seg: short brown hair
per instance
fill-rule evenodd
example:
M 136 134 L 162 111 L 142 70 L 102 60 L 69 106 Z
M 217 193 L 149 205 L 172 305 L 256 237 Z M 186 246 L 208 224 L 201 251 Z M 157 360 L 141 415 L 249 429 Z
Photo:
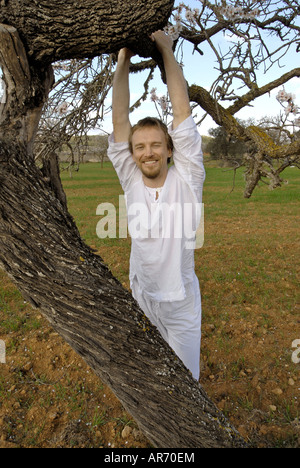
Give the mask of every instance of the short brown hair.
M 166 125 L 160 119 L 153 117 L 146 117 L 146 118 L 139 120 L 137 124 L 134 125 L 131 129 L 129 137 L 129 148 L 131 153 L 133 153 L 132 139 L 134 132 L 140 129 L 148 127 L 156 127 L 160 129 L 164 132 L 166 139 L 167 144 L 167 148 L 171 150 L 173 152 L 174 147 L 172 139 L 168 132 L 168 129 Z

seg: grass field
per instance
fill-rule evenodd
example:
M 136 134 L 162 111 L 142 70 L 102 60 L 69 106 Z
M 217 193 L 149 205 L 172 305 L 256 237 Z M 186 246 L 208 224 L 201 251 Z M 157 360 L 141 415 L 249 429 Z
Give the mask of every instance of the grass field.
M 300 364 L 292 361 L 293 341 L 300 338 L 299 256 L 300 192 L 300 172 L 295 168 L 289 168 L 284 174 L 289 183 L 274 191 L 269 191 L 265 184 L 257 188 L 249 201 L 243 198 L 243 170 L 238 170 L 233 191 L 233 172 L 208 165 L 204 194 L 205 224 L 205 238 L 203 247 L 195 252 L 196 271 L 201 285 L 203 317 L 201 360 L 201 383 L 211 397 L 245 437 L 253 443 L 262 447 L 299 447 L 300 429 L 299 412 L 300 390 Z M 111 393 L 48 325 L 39 312 L 31 310 L 2 271 L 0 274 L 0 338 L 6 342 L 7 363 L 0 366 L 0 446 L 27 446 L 31 447 L 80 446 L 148 447 L 148 443 L 130 417 Z M 99 239 L 96 234 L 97 221 L 96 208 L 100 203 L 108 202 L 118 206 L 118 197 L 122 193 L 116 174 L 108 162 L 102 170 L 99 164 L 84 164 L 70 179 L 68 173 L 61 173 L 69 208 L 85 241 L 96 250 L 125 287 L 129 288 L 128 275 L 129 271 L 130 239 Z

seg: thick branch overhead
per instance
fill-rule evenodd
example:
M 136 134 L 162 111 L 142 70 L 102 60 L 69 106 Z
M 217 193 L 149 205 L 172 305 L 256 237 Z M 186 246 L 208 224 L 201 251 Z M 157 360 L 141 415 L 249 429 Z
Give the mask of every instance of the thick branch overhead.
M 73 0 L 33 0 L 9 0 L 1 3 L 0 16 L 0 22 L 14 26 L 18 31 L 25 45 L 30 61 L 49 62 L 71 58 L 84 58 L 117 51 L 122 46 L 127 44 L 134 48 L 138 46 L 140 54 L 147 56 L 154 50 L 147 38 L 149 34 L 155 30 L 164 26 L 171 13 L 174 1 L 151 0 L 151 2 L 143 0 L 128 1 L 110 0 L 90 0 L 80 1 L 75 4 Z

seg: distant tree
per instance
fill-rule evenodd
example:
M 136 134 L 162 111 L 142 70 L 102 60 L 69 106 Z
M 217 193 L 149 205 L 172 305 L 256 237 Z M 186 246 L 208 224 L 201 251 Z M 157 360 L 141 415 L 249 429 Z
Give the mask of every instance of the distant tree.
M 246 143 L 228 134 L 223 127 L 217 127 L 209 130 L 209 135 L 214 138 L 211 138 L 206 146 L 206 150 L 210 155 L 211 158 L 215 160 L 222 160 L 226 164 L 233 166 L 238 166 L 242 164 L 244 155 L 247 151 L 247 147 Z

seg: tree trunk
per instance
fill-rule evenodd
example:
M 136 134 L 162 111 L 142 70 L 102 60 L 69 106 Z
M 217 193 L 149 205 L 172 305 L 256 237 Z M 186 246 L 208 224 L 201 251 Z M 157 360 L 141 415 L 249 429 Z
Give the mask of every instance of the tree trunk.
M 129 292 L 114 278 L 99 256 L 95 256 L 89 247 L 84 244 L 73 221 L 44 180 L 32 161 L 27 162 L 27 154 L 24 147 L 6 144 L 2 140 L 0 148 L 1 177 L 0 182 L 0 260 L 5 269 L 14 280 L 26 299 L 41 310 L 56 331 L 60 333 L 76 352 L 82 356 L 104 383 L 110 387 L 130 414 L 134 417 L 144 434 L 156 447 L 242 447 L 244 442 L 225 419 L 191 375 L 143 314 Z
M 244 441 L 208 398 L 204 391 L 146 318 L 130 294 L 112 275 L 99 256 L 95 256 L 90 249 L 82 240 L 75 224 L 67 210 L 57 179 L 55 163 L 42 171 L 34 164 L 33 143 L 42 106 L 51 85 L 53 75 L 47 61 L 58 58 L 58 38 L 50 36 L 50 26 L 57 29 L 56 22 L 48 20 L 51 25 L 38 30 L 36 44 L 32 33 L 21 30 L 31 56 L 39 59 L 44 58 L 45 62 L 35 65 L 27 59 L 26 49 L 14 27 L 0 25 L 0 63 L 3 69 L 6 88 L 6 101 L 0 109 L 0 262 L 28 301 L 40 310 L 77 353 L 81 355 L 101 379 L 111 388 L 154 446 L 170 448 L 221 447 L 245 447 Z M 45 5 L 51 4 L 57 7 L 61 2 L 53 0 L 49 2 L 37 2 L 41 7 L 29 22 L 36 23 L 35 18 L 44 18 Z M 23 17 L 36 1 L 23 1 L 25 7 Z M 71 5 L 75 2 L 65 2 L 66 10 L 71 18 Z M 93 0 L 94 5 L 107 5 L 107 2 Z M 111 1 L 112 5 L 132 3 Z M 6 1 L 9 9 L 15 2 Z M 92 53 L 87 45 L 86 50 Z

